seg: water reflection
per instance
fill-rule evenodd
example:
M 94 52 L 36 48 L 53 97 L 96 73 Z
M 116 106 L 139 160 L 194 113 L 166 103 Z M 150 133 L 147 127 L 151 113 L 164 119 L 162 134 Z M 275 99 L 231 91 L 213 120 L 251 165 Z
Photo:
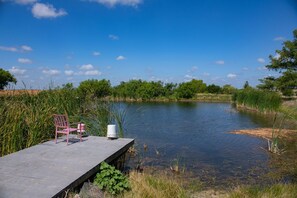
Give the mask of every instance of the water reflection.
M 271 121 L 258 115 L 245 112 L 238 112 L 231 104 L 223 103 L 204 103 L 190 102 L 188 103 L 136 103 L 130 104 L 127 113 L 127 128 L 126 137 L 135 138 L 138 149 L 141 153 L 137 160 L 141 162 L 144 166 L 156 166 L 168 169 L 177 161 L 179 166 L 185 169 L 187 173 L 191 173 L 191 177 L 200 179 L 210 186 L 231 186 L 239 184 L 252 183 L 259 183 L 263 182 L 260 177 L 270 171 L 269 162 L 269 154 L 259 147 L 266 147 L 266 141 L 248 136 L 227 133 L 234 130 L 243 129 L 265 127 L 272 127 Z M 142 148 L 146 145 L 146 151 Z

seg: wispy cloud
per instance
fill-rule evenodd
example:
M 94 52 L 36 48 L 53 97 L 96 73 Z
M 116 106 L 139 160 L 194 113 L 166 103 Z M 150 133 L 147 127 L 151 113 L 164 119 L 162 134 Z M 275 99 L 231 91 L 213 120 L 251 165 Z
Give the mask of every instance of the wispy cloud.
M 93 56 L 100 56 L 102 54 L 100 52 L 94 51 L 93 54 Z
M 243 67 L 242 69 L 245 71 L 249 70 L 248 69 L 248 67 Z
M 38 1 L 36 0 L 10 0 L 13 1 L 18 4 L 23 4 L 24 5 L 28 4 L 32 4 Z
M 25 75 L 23 74 L 27 71 L 25 69 L 21 69 L 16 67 L 11 67 L 13 68 L 9 69 L 9 72 L 15 75 Z
M 127 58 L 121 55 L 117 57 L 116 60 L 120 61 L 121 60 L 125 60 Z
M 193 68 L 192 66 L 190 70 L 188 70 L 189 73 L 193 73 L 197 71 L 198 69 L 198 67 L 197 66 L 193 66 Z
M 60 71 L 59 70 L 51 69 L 45 69 L 41 72 L 47 75 L 54 76 L 56 76 L 60 74 Z
M 286 38 L 279 36 L 281 37 L 276 37 L 272 40 L 277 41 L 284 41 L 285 39 Z
M 95 76 L 103 74 L 98 70 L 89 70 L 91 71 L 86 71 L 85 74 L 87 76 Z
M 17 52 L 28 52 L 32 51 L 32 48 L 31 47 L 26 45 L 23 45 L 19 47 L 14 47 L 8 46 L 10 47 L 6 46 L 0 46 L 0 50 L 2 51 Z
M 29 52 L 33 50 L 31 47 L 26 45 L 22 45 L 21 48 L 22 51 Z
M 214 63 L 221 65 L 225 64 L 225 61 L 223 60 L 219 60 Z
M 189 75 L 188 74 L 184 76 L 184 78 L 189 79 L 195 79 L 195 77 L 191 75 Z
M 142 4 L 142 0 L 88 0 L 91 2 L 96 2 L 104 5 L 109 7 L 113 7 L 117 5 L 121 5 L 128 6 L 137 7 L 141 2 Z
M 109 39 L 114 40 L 119 40 L 119 36 L 111 34 L 107 37 L 109 37 Z
M 264 66 L 256 68 L 260 71 L 266 70 L 268 69 Z
M 91 64 L 85 64 L 81 66 L 80 69 L 83 70 L 90 70 L 94 68 L 95 67 Z
M 64 71 L 65 75 L 69 76 L 73 76 L 75 72 L 71 70 L 66 70 Z
M 265 63 L 265 59 L 261 58 L 259 58 L 256 60 L 260 63 Z
M 17 48 L 13 47 L 0 46 L 0 50 L 3 51 L 17 52 L 19 50 Z
M 203 76 L 210 76 L 210 74 L 206 72 L 205 73 L 204 71 Z
M 237 77 L 237 75 L 232 73 L 231 73 L 227 75 L 227 77 L 233 79 Z
M 29 59 L 25 58 L 18 58 L 18 62 L 24 64 L 30 64 L 33 62 Z
M 50 4 L 36 3 L 35 3 L 31 10 L 34 17 L 39 19 L 44 18 L 54 18 L 62 16 L 67 15 L 67 12 L 65 10 L 61 9 L 57 10 L 57 9 L 53 7 L 54 6 Z

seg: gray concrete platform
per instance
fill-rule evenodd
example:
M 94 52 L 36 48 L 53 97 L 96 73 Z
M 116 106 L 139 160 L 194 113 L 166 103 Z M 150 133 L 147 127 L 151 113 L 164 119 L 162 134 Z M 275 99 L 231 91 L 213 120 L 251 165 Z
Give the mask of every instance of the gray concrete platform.
M 75 187 L 82 183 L 99 170 L 99 164 L 104 161 L 108 162 L 112 161 L 124 153 L 134 143 L 134 139 L 121 139 L 109 140 L 105 137 L 100 137 L 88 136 L 90 137 L 85 137 L 83 142 L 75 142 L 71 143 L 67 146 L 65 141 L 58 139 L 57 145 L 53 141 L 49 141 L 20 151 L 0 158 L 0 198 L 40 198 L 59 197 L 64 192 L 71 187 Z

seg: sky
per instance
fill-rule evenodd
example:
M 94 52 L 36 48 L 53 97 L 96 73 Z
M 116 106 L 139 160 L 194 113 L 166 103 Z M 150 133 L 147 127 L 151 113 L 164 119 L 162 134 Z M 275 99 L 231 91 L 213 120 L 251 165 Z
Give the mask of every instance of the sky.
M 60 86 L 67 83 L 72 83 L 77 87 L 81 81 L 89 79 L 108 79 L 114 87 L 122 81 L 127 81 L 133 79 L 179 83 L 189 81 L 193 79 L 200 79 L 209 84 L 224 85 L 228 83 L 240 89 L 247 80 L 251 86 L 259 85 L 259 79 L 269 76 L 278 76 L 277 72 L 267 70 L 264 66 L 270 63 L 269 55 L 276 56 L 275 50 L 282 48 L 283 42 L 293 38 L 293 30 L 297 28 L 297 1 L 292 0 L 163 0 L 0 0 L 0 67 L 12 73 L 18 81 L 16 88 L 46 89 L 51 86 Z

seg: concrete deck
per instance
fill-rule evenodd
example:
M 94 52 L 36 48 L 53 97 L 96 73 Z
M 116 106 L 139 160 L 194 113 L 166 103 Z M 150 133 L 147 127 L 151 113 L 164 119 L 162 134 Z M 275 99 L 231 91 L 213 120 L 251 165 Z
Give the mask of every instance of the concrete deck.
M 71 143 L 67 146 L 65 141 L 59 139 L 56 145 L 53 140 L 20 151 L 0 158 L 0 198 L 38 198 L 59 197 L 64 192 L 71 187 L 76 187 L 85 181 L 99 170 L 99 164 L 103 161 L 111 162 L 125 152 L 134 143 L 134 139 L 123 139 L 109 140 L 105 137 L 100 137 L 88 136 L 90 137 L 85 137 L 83 142 L 77 142 Z

